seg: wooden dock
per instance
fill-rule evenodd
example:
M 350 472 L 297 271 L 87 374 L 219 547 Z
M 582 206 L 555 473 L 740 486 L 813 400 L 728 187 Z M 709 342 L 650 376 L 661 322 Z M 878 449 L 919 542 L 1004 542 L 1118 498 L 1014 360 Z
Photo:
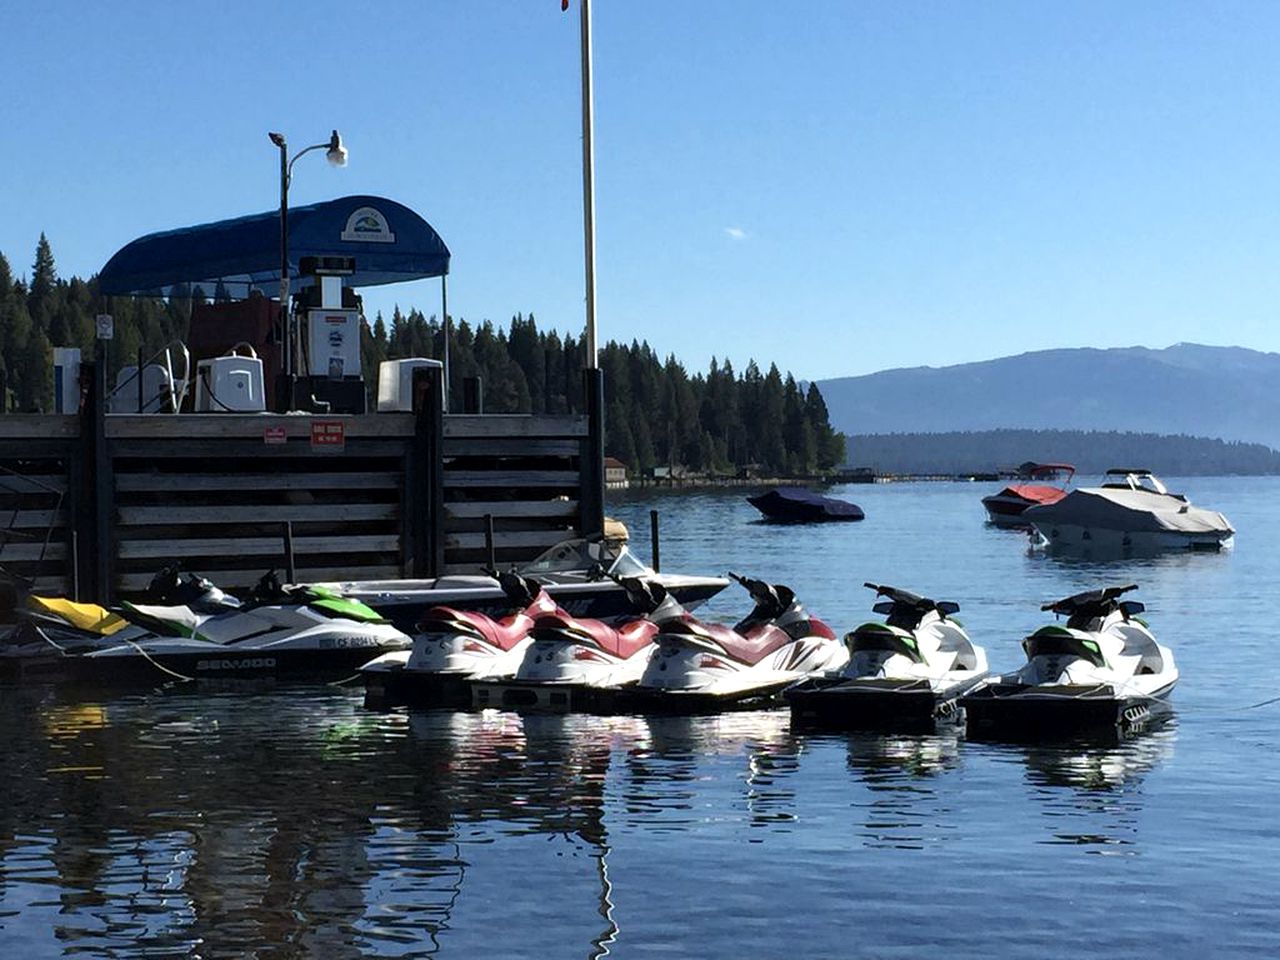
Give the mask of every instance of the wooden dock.
M 599 405 L 590 402 L 599 371 L 588 371 L 588 416 L 444 415 L 439 370 L 421 370 L 415 382 L 415 412 L 358 415 L 254 414 L 105 415 L 101 383 L 92 365 L 84 365 L 89 382 L 83 411 L 74 416 L 0 415 L 0 567 L 43 590 L 106 602 L 141 591 L 160 568 L 175 561 L 225 587 L 249 587 L 268 569 L 286 570 L 286 539 L 291 541 L 296 580 L 391 579 L 477 571 L 488 560 L 487 529 L 492 522 L 494 554 L 500 565 L 528 560 L 556 542 L 603 529 L 603 471 Z

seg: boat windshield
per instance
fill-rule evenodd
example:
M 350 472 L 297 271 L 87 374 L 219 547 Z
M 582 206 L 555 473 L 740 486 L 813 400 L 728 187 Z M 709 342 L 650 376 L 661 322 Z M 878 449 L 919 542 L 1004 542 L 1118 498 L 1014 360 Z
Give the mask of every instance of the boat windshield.
M 534 576 L 549 574 L 588 573 L 598 566 L 614 577 L 644 576 L 652 572 L 629 550 L 625 543 L 617 541 L 591 541 L 583 539 L 570 539 L 553 546 L 521 569 L 522 574 Z
M 1168 490 L 1160 480 L 1148 470 L 1125 470 L 1115 469 L 1107 471 L 1104 481 L 1104 487 L 1126 487 L 1133 490 L 1142 490 L 1162 494 L 1167 494 Z

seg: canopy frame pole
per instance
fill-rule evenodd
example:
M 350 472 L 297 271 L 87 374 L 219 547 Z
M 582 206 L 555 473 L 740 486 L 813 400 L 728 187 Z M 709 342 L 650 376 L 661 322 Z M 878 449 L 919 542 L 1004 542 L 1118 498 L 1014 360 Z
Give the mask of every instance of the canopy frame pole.
M 580 20 L 582 87 L 583 196 L 586 326 L 586 347 L 585 364 L 588 369 L 596 369 L 598 361 L 596 314 L 594 171 L 592 58 L 590 0 L 580 0 Z
M 441 278 L 442 355 L 443 393 L 442 409 L 444 413 L 449 413 L 451 387 L 450 364 L 450 323 L 447 304 L 447 275 L 442 273 Z

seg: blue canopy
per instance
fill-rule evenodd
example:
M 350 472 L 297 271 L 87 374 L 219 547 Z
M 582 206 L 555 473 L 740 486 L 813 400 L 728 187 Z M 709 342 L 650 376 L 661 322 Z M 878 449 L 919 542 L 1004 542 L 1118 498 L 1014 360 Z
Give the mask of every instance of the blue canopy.
M 245 298 L 253 288 L 268 296 L 278 296 L 280 273 L 279 210 L 143 236 L 122 247 L 108 262 L 98 276 L 101 292 L 110 295 L 163 296 L 200 289 L 211 298 L 220 283 L 230 298 Z M 446 275 L 451 253 L 434 229 L 418 214 L 399 203 L 382 197 L 357 195 L 290 209 L 288 215 L 289 237 L 288 252 L 291 287 L 307 286 L 313 279 L 297 277 L 300 258 L 310 256 L 338 256 L 354 258 L 355 273 L 344 282 L 354 288 Z

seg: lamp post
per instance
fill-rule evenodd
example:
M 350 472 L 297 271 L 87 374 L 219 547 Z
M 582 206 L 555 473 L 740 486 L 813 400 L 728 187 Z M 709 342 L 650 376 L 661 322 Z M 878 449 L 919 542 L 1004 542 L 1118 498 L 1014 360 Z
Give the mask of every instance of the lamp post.
M 289 301 L 288 220 L 288 194 L 293 164 L 304 154 L 324 148 L 329 163 L 335 166 L 346 166 L 348 153 L 336 128 L 328 141 L 303 148 L 290 159 L 285 136 L 277 132 L 269 132 L 270 141 L 280 150 L 280 277 L 279 297 L 281 308 L 281 326 L 286 338 L 286 348 L 284 352 L 284 372 L 289 379 L 290 389 L 295 373 L 296 330 L 292 319 Z M 291 394 L 287 399 L 291 406 L 293 398 Z

